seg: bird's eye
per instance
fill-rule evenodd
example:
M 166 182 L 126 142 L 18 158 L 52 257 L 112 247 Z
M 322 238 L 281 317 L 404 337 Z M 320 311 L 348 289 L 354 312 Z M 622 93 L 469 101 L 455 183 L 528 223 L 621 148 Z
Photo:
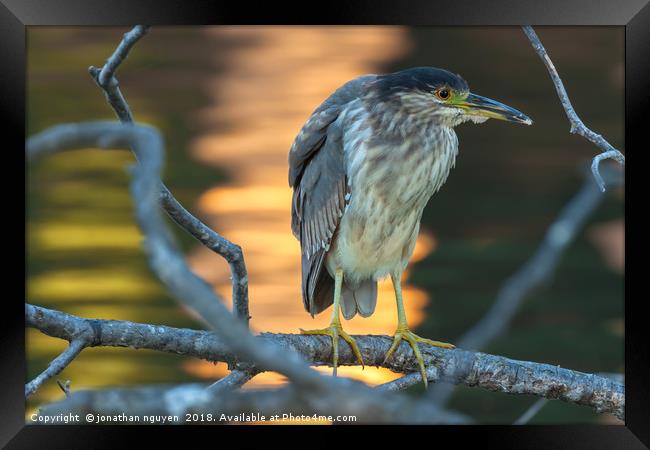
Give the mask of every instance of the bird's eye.
M 450 96 L 450 92 L 449 90 L 445 88 L 442 88 L 435 91 L 436 96 L 442 100 L 447 100 Z

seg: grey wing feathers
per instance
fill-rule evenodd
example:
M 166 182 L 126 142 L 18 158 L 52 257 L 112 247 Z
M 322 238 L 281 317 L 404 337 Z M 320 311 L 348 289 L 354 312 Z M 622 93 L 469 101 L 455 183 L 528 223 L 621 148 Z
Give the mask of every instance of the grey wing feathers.
M 305 307 L 311 314 L 316 314 L 329 306 L 332 301 L 332 280 L 324 265 L 325 257 L 345 206 L 344 200 L 347 185 L 343 161 L 340 133 L 336 125 L 332 125 L 321 150 L 315 154 L 306 166 L 299 185 L 294 189 L 294 219 L 297 235 L 301 243 L 302 255 L 302 290 Z
M 374 79 L 374 74 L 352 80 L 341 87 L 317 108 L 305 124 L 296 138 L 289 153 L 289 183 L 294 189 L 292 205 L 292 232 L 300 240 L 302 253 L 302 293 L 305 309 L 313 315 L 322 311 L 332 303 L 333 282 L 324 265 L 324 260 L 344 209 L 347 189 L 341 126 L 335 122 L 341 112 L 349 102 L 359 97 L 365 83 Z
M 307 164 L 312 156 L 321 149 L 323 143 L 327 136 L 329 125 L 335 121 L 342 110 L 349 102 L 359 97 L 366 84 L 375 79 L 376 75 L 366 75 L 347 82 L 337 90 L 329 97 L 313 112 L 296 137 L 289 152 L 289 185 L 295 188 L 299 182 Z

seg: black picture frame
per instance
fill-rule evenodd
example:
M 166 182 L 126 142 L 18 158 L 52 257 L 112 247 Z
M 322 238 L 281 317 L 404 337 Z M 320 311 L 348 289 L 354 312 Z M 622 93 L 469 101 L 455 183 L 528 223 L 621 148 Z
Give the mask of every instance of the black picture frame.
M 572 0 L 425 1 L 330 1 L 319 5 L 269 2 L 221 2 L 169 0 L 57 0 L 0 0 L 0 110 L 2 115 L 4 154 L 17 158 L 6 162 L 3 180 L 4 204 L 13 196 L 18 210 L 25 207 L 24 199 L 13 195 L 17 184 L 11 175 L 19 164 L 25 139 L 26 26 L 110 25 L 128 26 L 140 23 L 156 25 L 261 24 L 364 24 L 449 25 L 616 25 L 625 27 L 625 123 L 626 183 L 634 183 L 633 170 L 640 171 L 636 155 L 649 150 L 641 127 L 650 102 L 650 7 L 647 0 L 600 2 Z M 643 295 L 631 296 L 631 282 L 635 266 L 628 264 L 625 277 L 625 371 L 626 391 L 625 426 L 478 426 L 399 429 L 387 431 L 393 433 L 423 432 L 427 436 L 418 445 L 445 445 L 443 436 L 455 443 L 473 440 L 489 448 L 576 448 L 594 449 L 643 448 L 650 445 L 650 387 L 647 381 L 650 375 L 650 345 L 645 333 L 647 317 L 643 310 Z M 2 373 L 2 400 L 0 410 L 0 444 L 9 448 L 114 448 L 142 438 L 177 436 L 190 432 L 194 441 L 199 433 L 206 438 L 212 438 L 214 427 L 153 427 L 59 426 L 25 425 L 24 385 L 26 377 L 24 311 L 19 290 L 5 299 L 4 315 L 9 319 L 1 329 Z M 641 251 L 639 235 L 647 228 L 630 220 L 631 194 L 640 192 L 634 188 L 626 196 L 626 255 L 633 256 Z M 25 242 L 15 238 L 26 234 L 12 209 L 5 209 L 5 225 L 18 254 L 24 255 Z M 334 445 L 347 439 L 339 433 L 354 431 L 357 427 L 291 427 L 294 442 L 299 444 L 304 433 L 338 433 Z M 364 430 L 364 446 L 383 439 L 382 429 Z M 18 280 L 20 264 L 8 264 L 4 270 L 6 280 Z M 284 433 L 286 427 L 255 427 L 255 433 Z M 234 432 L 247 433 L 251 426 L 229 428 Z M 634 221 L 644 214 L 634 212 Z M 241 434 L 240 439 L 250 438 L 250 434 Z

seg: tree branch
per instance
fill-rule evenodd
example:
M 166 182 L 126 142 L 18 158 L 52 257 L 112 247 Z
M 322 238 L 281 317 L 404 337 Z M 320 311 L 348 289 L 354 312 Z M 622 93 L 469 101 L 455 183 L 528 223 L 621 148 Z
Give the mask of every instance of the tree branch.
M 420 347 L 426 365 L 433 378 L 453 383 L 513 394 L 529 394 L 588 406 L 599 412 L 614 413 L 618 418 L 623 418 L 625 401 L 623 385 L 607 378 L 566 369 L 546 364 L 514 360 L 498 356 L 458 349 L 450 350 L 427 346 Z M 84 330 L 96 329 L 100 339 L 93 345 L 100 346 L 143 348 L 196 357 L 207 360 L 234 363 L 241 360 L 223 339 L 210 332 L 110 320 L 92 320 L 92 328 L 89 320 L 32 305 L 26 305 L 26 324 L 41 331 L 50 336 L 68 340 Z M 312 365 L 331 366 L 332 352 L 331 340 L 322 336 L 264 333 L 254 339 L 260 347 L 271 343 L 289 353 L 296 352 Z M 393 341 L 389 336 L 355 336 L 366 365 L 386 367 L 396 372 L 407 373 L 418 372 L 418 365 L 409 346 L 403 342 L 388 362 L 384 363 L 385 354 Z M 349 346 L 340 346 L 339 365 L 358 365 L 357 361 Z M 384 388 L 370 390 L 378 393 L 392 390 Z
M 523 26 L 522 29 L 530 41 L 534 49 L 546 67 L 554 84 L 561 103 L 564 108 L 568 119 L 571 125 L 570 132 L 579 134 L 603 150 L 603 152 L 593 158 L 591 167 L 593 175 L 601 191 L 605 192 L 605 183 L 599 171 L 599 164 L 604 159 L 613 159 L 622 165 L 625 165 L 625 157 L 620 151 L 616 149 L 600 135 L 587 128 L 577 114 L 573 107 L 559 75 L 553 63 L 540 40 L 534 30 L 531 26 Z
M 209 249 L 223 257 L 228 263 L 231 271 L 233 312 L 242 322 L 248 326 L 250 317 L 248 302 L 248 280 L 247 271 L 242 250 L 240 246 L 229 241 L 214 231 L 186 210 L 175 198 L 164 184 L 160 193 L 161 205 L 174 222 Z
M 53 416 L 72 413 L 84 417 L 88 414 L 114 416 L 123 414 L 145 416 L 177 416 L 180 423 L 198 422 L 191 414 L 203 415 L 199 422 L 219 423 L 260 421 L 262 415 L 267 423 L 271 416 L 289 414 L 296 418 L 307 417 L 315 423 L 314 414 L 328 417 L 330 421 L 336 421 L 337 416 L 355 417 L 353 423 L 392 423 L 415 424 L 431 423 L 444 424 L 463 424 L 469 422 L 465 416 L 451 412 L 438 410 L 424 402 L 415 402 L 407 397 L 371 391 L 370 396 L 362 383 L 343 378 L 334 379 L 338 389 L 326 394 L 316 391 L 304 391 L 291 386 L 269 390 L 212 392 L 202 384 L 188 384 L 170 387 L 148 387 L 75 392 L 65 399 L 45 406 L 38 412 L 42 416 Z M 356 395 L 345 395 L 355 388 L 362 388 Z
M 135 205 L 136 219 L 145 237 L 145 248 L 152 270 L 175 297 L 195 311 L 239 354 L 264 369 L 279 372 L 297 384 L 308 389 L 323 385 L 325 378 L 311 369 L 295 354 L 285 352 L 269 344 L 263 345 L 256 341 L 241 321 L 232 321 L 230 313 L 214 294 L 211 287 L 189 269 L 182 255 L 173 245 L 159 209 L 160 174 L 163 150 L 161 137 L 155 128 L 132 124 L 123 125 L 107 122 L 89 122 L 81 124 L 58 125 L 27 139 L 26 151 L 29 157 L 70 149 L 94 147 L 105 148 L 132 148 L 139 163 L 134 169 L 131 190 Z
M 68 347 L 58 356 L 51 362 L 45 370 L 25 386 L 25 397 L 29 396 L 39 389 L 43 383 L 64 370 L 87 345 L 87 342 L 82 339 L 76 338 L 71 340 Z
M 564 207 L 556 219 L 550 226 L 535 253 L 521 268 L 503 283 L 492 306 L 479 322 L 461 337 L 457 343 L 459 347 L 477 350 L 483 348 L 504 332 L 529 293 L 544 283 L 552 274 L 560 258 L 586 220 L 604 199 L 588 179 L 579 191 Z M 577 132 L 598 145 L 606 141 L 586 128 L 574 110 L 560 78 L 552 62 L 546 53 L 539 39 L 531 27 L 523 27 L 525 33 L 548 68 L 560 99 L 571 125 L 571 133 Z M 450 397 L 453 391 L 453 386 L 446 384 L 440 384 L 433 387 L 429 394 L 433 401 L 442 406 Z M 592 165 L 592 172 L 603 192 L 605 185 L 599 170 L 597 162 L 604 158 L 604 153 L 596 156 Z M 623 183 L 622 171 L 610 170 L 604 173 L 608 182 L 617 186 Z M 420 381 L 417 376 L 412 376 L 394 385 L 404 389 Z M 603 141 L 594 142 L 599 138 Z
M 107 60 L 100 72 L 97 81 L 105 90 L 110 90 L 110 85 L 115 81 L 114 76 L 115 72 L 124 59 L 128 56 L 128 54 L 137 41 L 147 33 L 150 27 L 142 25 L 137 25 L 130 31 L 124 34 L 122 40 L 112 55 Z
M 409 373 L 401 377 L 386 383 L 377 386 L 376 389 L 383 391 L 400 391 L 422 382 L 422 378 L 419 371 Z M 440 381 L 440 376 L 437 367 L 426 367 L 427 380 L 430 385 L 439 381 Z M 442 384 L 440 385 L 434 385 L 434 387 L 446 387 L 449 385 Z
M 234 369 L 225 377 L 217 381 L 208 387 L 207 389 L 215 393 L 217 392 L 233 390 L 242 386 L 253 378 L 257 372 L 250 370 L 242 370 Z
M 232 280 L 232 293 L 233 313 L 238 317 L 248 326 L 250 317 L 248 303 L 248 284 L 247 271 L 242 250 L 239 246 L 224 238 L 195 217 L 181 205 L 166 186 L 161 183 L 160 198 L 161 205 L 174 222 L 209 249 L 223 257 L 229 263 Z M 118 67 L 127 57 L 129 52 L 136 42 L 150 30 L 148 26 L 138 25 L 125 35 L 113 54 L 109 57 L 105 65 L 100 69 L 93 66 L 89 67 L 89 73 L 100 88 L 104 91 L 107 101 L 122 123 L 130 123 L 134 122 L 129 106 L 121 92 L 118 82 L 114 75 Z
M 114 74 L 133 46 L 149 29 L 140 25 L 129 31 L 101 69 L 90 67 L 89 71 L 124 125 L 102 122 L 60 125 L 27 140 L 27 155 L 29 159 L 70 148 L 101 147 L 131 147 L 139 163 L 134 169 L 131 188 L 138 223 L 145 237 L 145 247 L 152 269 L 174 296 L 197 312 L 217 333 L 113 320 L 86 319 L 26 304 L 26 324 L 49 335 L 70 341 L 70 346 L 50 364 L 46 370 L 25 387 L 27 396 L 45 381 L 61 371 L 87 346 L 103 346 L 143 348 L 191 356 L 208 360 L 227 362 L 232 369 L 229 375 L 211 386 L 189 385 L 79 392 L 67 395 L 65 400 L 44 406 L 40 413 L 79 412 L 103 414 L 140 413 L 182 414 L 186 412 L 239 414 L 245 410 L 271 415 L 283 410 L 310 415 L 315 413 L 356 415 L 369 422 L 438 423 L 468 423 L 467 417 L 443 410 L 426 399 L 415 400 L 393 393 L 419 377 L 418 366 L 408 345 L 403 342 L 388 363 L 384 363 L 384 356 L 393 339 L 386 336 L 356 336 L 366 364 L 385 367 L 407 375 L 374 389 L 349 379 L 321 376 L 306 365 L 331 365 L 332 345 L 328 337 L 266 333 L 254 338 L 246 328 L 249 319 L 247 274 L 241 248 L 219 235 L 189 213 L 162 183 L 159 176 L 163 160 L 162 139 L 155 129 L 134 124 L 132 116 Z M 447 350 L 423 345 L 421 349 L 428 368 L 427 378 L 513 394 L 530 394 L 588 406 L 599 412 L 613 413 L 622 420 L 624 412 L 624 385 L 610 379 L 539 363 L 512 360 L 503 357 L 459 349 Z M 189 270 L 182 255 L 175 247 L 159 212 L 159 203 L 175 222 L 202 243 L 229 261 L 233 281 L 233 311 L 242 321 L 231 321 L 229 313 L 206 283 Z M 235 389 L 266 369 L 286 375 L 292 383 L 281 389 L 250 392 Z M 609 144 L 582 124 L 569 103 L 563 102 L 573 130 L 599 145 Z M 348 346 L 341 346 L 339 365 L 357 365 L 356 360 Z M 607 157 L 605 152 L 594 159 L 594 176 L 601 181 L 597 162 Z
M 551 277 L 564 252 L 574 240 L 582 226 L 601 203 L 604 198 L 591 181 L 586 178 L 581 189 L 570 199 L 550 226 L 534 254 L 512 275 L 500 287 L 494 302 L 485 315 L 457 341 L 457 345 L 462 348 L 477 350 L 484 348 L 495 339 L 504 333 L 529 294 L 541 286 Z M 453 393 L 453 386 L 446 384 L 440 384 L 433 387 L 429 394 L 430 398 L 439 406 L 443 406 Z M 607 181 L 615 185 L 620 185 L 623 181 L 621 171 L 610 168 L 605 173 Z M 401 383 L 402 389 L 418 382 L 418 378 L 414 377 Z
M 402 409 L 414 412 L 410 414 L 405 413 L 398 419 L 416 422 L 448 422 L 447 413 L 426 402 L 416 402 L 403 396 L 387 392 L 379 393 L 360 383 L 349 380 L 324 377 L 309 367 L 296 351 L 276 340 L 254 338 L 240 321 L 234 321 L 224 305 L 219 302 L 208 285 L 189 270 L 181 254 L 173 247 L 158 207 L 159 177 L 162 161 L 162 140 L 155 129 L 133 124 L 125 125 L 101 122 L 56 126 L 28 139 L 26 147 L 27 155 L 36 155 L 76 148 L 98 147 L 103 148 L 133 148 L 139 163 L 133 170 L 132 193 L 135 205 L 137 221 L 145 237 L 145 247 L 152 269 L 173 295 L 201 315 L 219 334 L 203 332 L 202 341 L 216 339 L 220 344 L 216 350 L 227 352 L 221 360 L 228 362 L 231 367 L 240 367 L 240 361 L 258 371 L 269 370 L 285 375 L 292 384 L 287 390 L 294 401 L 313 399 L 316 405 L 330 408 L 353 404 L 362 412 L 368 408 L 385 421 Z M 108 329 L 104 320 L 82 321 L 72 320 L 73 316 L 59 316 L 57 324 L 50 322 L 42 328 L 55 334 L 62 333 L 71 337 L 70 330 L 86 335 L 92 334 L 92 345 L 99 345 L 112 333 L 117 338 L 116 345 L 138 347 L 120 335 L 120 321 L 110 321 Z M 147 348 L 149 341 L 142 342 L 142 337 L 147 336 L 165 347 L 166 352 L 177 344 L 196 351 L 195 340 L 176 342 L 174 336 L 155 334 L 173 330 L 169 328 L 150 325 L 139 325 L 141 348 Z M 27 318 L 26 323 L 37 323 L 45 318 L 44 310 L 27 304 L 26 314 L 33 312 L 34 320 Z M 188 400 L 188 408 L 203 398 L 194 396 Z M 71 393 L 64 402 L 74 402 L 78 397 Z M 187 333 L 196 333 L 189 330 L 182 330 Z

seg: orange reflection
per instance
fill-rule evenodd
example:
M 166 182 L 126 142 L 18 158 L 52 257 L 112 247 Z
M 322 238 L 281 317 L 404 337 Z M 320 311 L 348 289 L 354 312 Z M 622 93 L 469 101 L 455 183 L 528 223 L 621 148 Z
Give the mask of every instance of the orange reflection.
M 197 377 L 214 380 L 219 379 L 227 375 L 229 371 L 226 363 L 213 363 L 202 360 L 186 360 L 182 365 L 184 370 L 190 374 Z
M 247 43 L 224 54 L 215 55 L 215 59 L 225 61 L 224 70 L 207 87 L 212 104 L 200 112 L 198 119 L 206 131 L 193 141 L 192 154 L 202 162 L 225 168 L 231 176 L 231 183 L 208 190 L 198 199 L 198 207 L 208 223 L 244 249 L 249 275 L 251 325 L 254 330 L 295 333 L 299 328 L 325 327 L 330 319 L 329 310 L 313 319 L 304 311 L 300 291 L 300 248 L 290 229 L 291 190 L 287 183 L 287 152 L 295 136 L 312 111 L 341 84 L 362 74 L 379 72 L 380 66 L 409 51 L 406 31 L 399 27 L 217 27 L 207 30 L 207 38 L 234 40 Z M 396 308 L 391 282 L 384 280 L 379 284 L 379 299 L 376 313 L 370 319 L 356 318 L 343 324 L 348 332 L 359 334 L 392 334 L 396 325 Z M 227 264 L 203 247 L 196 249 L 189 257 L 193 269 L 213 285 L 220 294 L 229 299 L 231 286 Z M 422 311 L 429 299 L 426 293 L 411 286 L 404 285 L 408 321 L 414 327 L 424 319 Z M 397 376 L 386 369 L 342 367 L 340 373 L 374 385 L 393 380 Z M 192 374 L 212 379 L 221 376 L 224 368 L 203 362 L 185 366 Z M 434 249 L 435 239 L 424 231 L 418 240 L 413 259 L 418 261 Z M 257 377 L 245 387 L 251 389 L 285 382 L 281 375 L 266 373 Z M 331 368 L 318 368 L 330 374 Z

